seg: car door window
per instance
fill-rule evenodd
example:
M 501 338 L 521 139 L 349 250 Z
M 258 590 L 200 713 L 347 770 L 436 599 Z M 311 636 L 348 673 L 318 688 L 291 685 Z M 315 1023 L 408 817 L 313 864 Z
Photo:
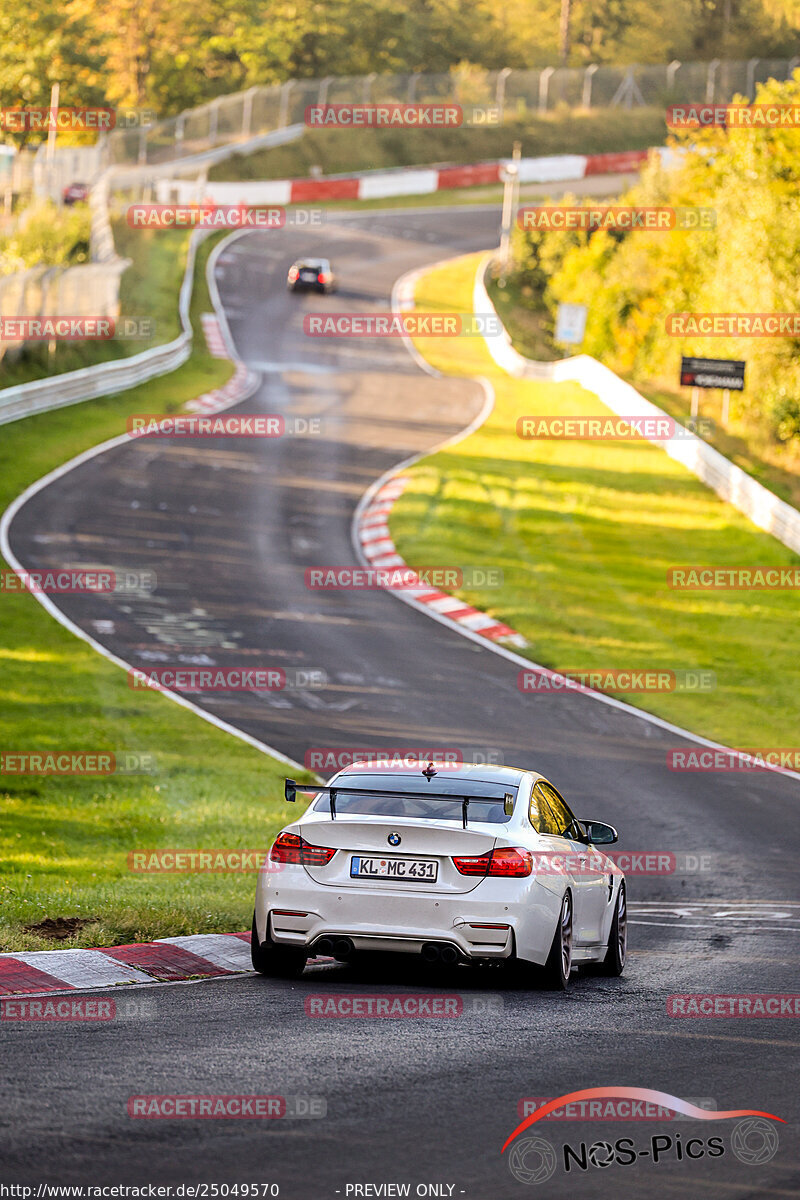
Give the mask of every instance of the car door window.
M 562 836 L 573 836 L 577 826 L 576 819 L 563 799 L 553 786 L 540 780 L 536 786 L 540 789 L 550 812 L 553 825 L 547 832 Z
M 537 782 L 532 792 L 530 806 L 530 816 L 531 824 L 538 833 L 551 835 L 558 834 L 558 821 L 552 809 L 547 796 L 541 784 Z

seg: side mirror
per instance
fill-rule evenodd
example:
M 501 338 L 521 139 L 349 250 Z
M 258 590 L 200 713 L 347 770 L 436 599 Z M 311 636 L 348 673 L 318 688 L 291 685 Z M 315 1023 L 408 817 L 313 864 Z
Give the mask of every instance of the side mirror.
M 599 821 L 582 820 L 586 833 L 586 839 L 589 844 L 611 844 L 618 841 L 618 834 L 616 829 L 609 824 Z

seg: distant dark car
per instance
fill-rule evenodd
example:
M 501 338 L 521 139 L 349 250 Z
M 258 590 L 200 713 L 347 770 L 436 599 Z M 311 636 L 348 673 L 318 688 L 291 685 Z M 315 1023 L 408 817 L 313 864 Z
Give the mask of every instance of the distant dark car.
M 290 292 L 309 290 L 325 293 L 330 293 L 334 291 L 336 286 L 334 275 L 329 260 L 325 259 L 301 259 L 292 264 L 289 270 L 287 278 L 287 287 Z
M 90 189 L 89 185 L 80 182 L 76 182 L 64 187 L 62 195 L 63 201 L 65 205 L 70 206 L 76 203 L 87 201 L 89 199 Z

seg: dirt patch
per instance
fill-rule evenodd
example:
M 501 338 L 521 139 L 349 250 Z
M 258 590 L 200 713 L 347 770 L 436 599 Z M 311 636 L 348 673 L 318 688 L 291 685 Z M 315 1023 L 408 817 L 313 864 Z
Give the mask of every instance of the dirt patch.
M 60 917 L 56 918 L 46 918 L 35 924 L 24 926 L 25 931 L 50 940 L 60 941 L 68 939 L 77 931 L 89 924 L 98 922 L 99 918 Z

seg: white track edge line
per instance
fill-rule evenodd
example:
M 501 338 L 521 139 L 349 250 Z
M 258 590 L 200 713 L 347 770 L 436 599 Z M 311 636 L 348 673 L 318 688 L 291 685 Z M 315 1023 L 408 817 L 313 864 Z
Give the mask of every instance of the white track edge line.
M 379 490 L 397 474 L 449 446 L 458 443 L 480 427 L 492 412 L 494 405 L 494 389 L 486 377 L 464 376 L 467 380 L 472 379 L 484 388 L 486 402 L 477 417 L 458 433 L 427 450 L 412 455 L 385 472 L 364 492 L 356 508 L 351 525 L 351 542 L 362 566 L 370 565 L 362 551 L 358 530 L 361 516 Z M 391 595 L 486 649 L 524 668 L 539 670 L 548 675 L 551 670 L 477 634 L 437 613 L 413 598 L 404 594 L 402 589 L 383 589 L 389 591 Z M 735 749 L 701 736 L 615 698 L 587 689 L 584 695 L 698 745 L 736 753 Z M 392 290 L 391 303 L 392 311 L 399 314 L 398 295 L 401 288 L 411 286 L 421 275 L 472 255 L 465 255 L 450 259 L 442 260 L 406 273 L 396 280 Z M 408 336 L 403 333 L 402 340 L 416 362 L 430 375 L 441 379 L 441 373 L 425 361 Z M 766 767 L 765 770 L 800 781 L 800 773 L 779 767 Z
M 10 548 L 8 533 L 12 521 L 24 504 L 40 491 L 80 465 L 113 448 L 130 442 L 129 434 L 121 434 L 85 451 L 58 467 L 30 485 L 7 507 L 0 518 L 0 552 L 15 572 L 20 573 L 25 570 Z M 160 693 L 222 731 L 230 734 L 263 753 L 289 766 L 302 770 L 307 769 L 278 750 L 217 717 L 171 689 L 159 689 Z M 60 624 L 89 645 L 104 658 L 127 671 L 134 670 L 129 663 L 109 650 L 71 620 L 44 593 L 30 592 L 34 597 Z M 212 289 L 209 273 L 214 255 L 229 239 L 223 239 L 209 257 L 206 269 L 209 290 L 216 309 L 219 295 L 215 282 Z M 230 339 L 230 333 L 223 313 L 225 336 Z M 235 236 L 244 231 L 236 231 Z

